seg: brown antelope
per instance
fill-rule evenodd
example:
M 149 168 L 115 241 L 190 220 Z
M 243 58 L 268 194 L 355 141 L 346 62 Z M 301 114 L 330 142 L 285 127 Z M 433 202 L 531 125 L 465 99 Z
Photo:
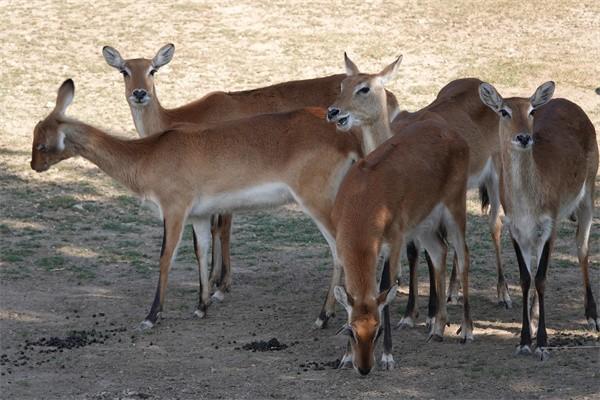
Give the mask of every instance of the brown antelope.
M 160 276 L 154 300 L 149 313 L 141 327 L 148 328 L 153 326 L 162 310 L 169 272 L 187 217 L 196 220 L 200 265 L 201 294 L 197 313 L 201 316 L 205 313 L 209 298 L 208 285 L 208 257 L 210 227 L 209 216 L 214 213 L 253 208 L 263 208 L 287 203 L 294 200 L 313 218 L 332 250 L 335 268 L 326 304 L 331 304 L 327 310 L 334 310 L 333 288 L 340 280 L 341 268 L 338 261 L 330 216 L 336 193 L 343 177 L 352 164 L 360 155 L 360 145 L 354 136 L 338 134 L 333 126 L 325 122 L 325 111 L 321 109 L 302 109 L 286 113 L 260 115 L 204 129 L 196 125 L 181 125 L 161 134 L 134 140 L 126 140 L 112 136 L 100 130 L 65 116 L 65 112 L 74 97 L 74 85 L 72 80 L 66 80 L 60 88 L 55 108 L 45 119 L 36 125 L 33 138 L 31 167 L 38 172 L 44 171 L 57 162 L 78 155 L 87 159 L 142 198 L 157 205 L 164 223 L 164 233 L 160 261 Z
M 428 251 L 434 268 L 438 297 L 435 319 L 429 337 L 442 341 L 447 318 L 445 292 L 446 234 L 458 255 L 458 265 L 464 292 L 464 318 L 460 332 L 463 342 L 473 339 L 468 299 L 468 251 L 465 241 L 466 211 L 466 193 L 469 153 L 469 147 L 460 135 L 450 130 L 443 121 L 423 120 L 409 125 L 352 167 L 343 181 L 335 201 L 332 217 L 335 228 L 337 252 L 345 274 L 345 289 L 340 286 L 335 288 L 336 299 L 346 308 L 349 322 L 339 331 L 349 336 L 349 345 L 339 367 L 352 365 L 362 375 L 368 374 L 374 364 L 374 347 L 382 329 L 384 334 L 384 348 L 381 364 L 384 369 L 394 368 L 389 309 L 388 305 L 395 296 L 396 288 L 389 285 L 397 277 L 401 248 L 406 241 L 416 241 Z M 379 289 L 376 282 L 377 263 L 381 256 L 385 261 Z M 352 124 L 359 118 L 350 117 Z
M 124 77 L 125 93 L 137 131 L 143 137 L 163 132 L 180 123 L 210 124 L 239 119 L 258 114 L 290 111 L 301 108 L 312 106 L 325 108 L 330 105 L 338 94 L 340 84 L 345 76 L 341 74 L 319 78 L 286 82 L 253 90 L 237 92 L 212 92 L 198 100 L 174 109 L 166 109 L 161 106 L 157 96 L 154 84 L 155 73 L 163 66 L 171 61 L 175 48 L 173 44 L 167 44 L 160 49 L 152 59 L 124 59 L 116 49 L 108 46 L 103 47 L 103 54 L 107 63 L 121 72 Z M 232 218 L 230 214 L 213 219 L 222 223 L 213 224 L 213 273 L 211 277 L 210 288 L 214 281 L 219 287 L 212 297 L 216 300 L 222 300 L 224 296 L 223 292 L 230 289 L 231 281 L 231 268 L 229 252 L 230 231 Z M 395 117 L 399 110 L 395 96 L 388 92 L 387 97 L 390 118 Z M 323 311 L 317 321 L 317 325 L 322 326 L 330 312 Z M 222 255 L 218 252 L 219 248 L 223 249 Z
M 345 55 L 345 61 L 348 78 L 343 82 L 342 93 L 328 111 L 329 120 L 336 122 L 341 129 L 353 127 L 352 121 L 357 120 L 363 125 L 363 148 L 365 152 L 375 147 L 396 132 L 401 132 L 403 127 L 416 121 L 433 118 L 446 122 L 450 128 L 460 133 L 469 145 L 470 151 L 468 188 L 479 188 L 483 195 L 483 207 L 490 205 L 489 223 L 496 254 L 496 262 L 498 277 L 497 291 L 499 302 L 508 307 L 512 306 L 501 264 L 500 244 L 501 222 L 499 217 L 500 205 L 498 186 L 497 161 L 494 156 L 498 150 L 497 126 L 498 122 L 495 114 L 481 103 L 478 97 L 478 87 L 481 81 L 473 78 L 455 80 L 442 88 L 434 102 L 419 111 L 412 113 L 403 111 L 394 119 L 392 125 L 387 124 L 381 114 L 386 112 L 379 105 L 379 98 L 386 82 L 381 76 L 387 76 L 384 71 L 393 72 L 402 58 L 397 60 L 379 74 L 369 74 L 361 73 L 353 62 Z M 418 251 L 413 244 L 409 243 L 407 254 L 409 260 L 410 274 L 409 299 L 405 314 L 398 326 L 404 327 L 413 327 L 418 314 L 417 300 L 418 294 L 416 271 Z M 455 260 L 451 278 L 449 300 L 453 303 L 458 303 L 458 282 L 456 278 Z M 434 314 L 435 294 L 434 289 L 430 295 L 429 318 Z M 430 274 L 430 290 L 436 287 L 431 280 L 431 264 L 428 259 Z
M 600 323 L 589 280 L 588 264 L 589 250 L 588 243 L 593 213 L 595 180 L 598 169 L 599 157 L 595 130 L 590 120 L 579 106 L 565 99 L 551 99 L 555 86 L 554 82 L 546 82 L 540 86 L 530 98 L 502 98 L 495 88 L 487 83 L 481 83 L 479 91 L 481 101 L 500 116 L 499 135 L 501 152 L 500 191 L 503 206 L 518 261 L 523 299 L 523 318 L 520 344 L 517 348 L 517 354 L 530 354 L 536 319 L 538 319 L 536 353 L 543 360 L 548 357 L 544 301 L 545 284 L 548 265 L 556 236 L 557 225 L 560 220 L 575 213 L 578 226 L 576 240 L 579 262 L 583 275 L 585 299 L 585 316 L 592 330 L 600 330 Z M 532 281 L 536 284 L 533 305 L 529 307 L 529 294 Z M 537 272 L 533 276 L 532 256 L 536 256 Z

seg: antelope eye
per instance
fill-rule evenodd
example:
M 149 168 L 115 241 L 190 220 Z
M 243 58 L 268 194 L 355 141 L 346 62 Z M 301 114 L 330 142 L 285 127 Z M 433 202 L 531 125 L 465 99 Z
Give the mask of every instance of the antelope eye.
M 365 86 L 358 90 L 358 93 L 363 94 L 365 94 L 369 92 L 370 90 L 371 89 L 367 86 Z
M 129 75 L 129 73 L 125 70 L 121 70 L 120 72 L 124 77 L 128 77 Z
M 533 117 L 536 111 L 536 109 L 532 109 L 529 114 L 529 116 L 532 116 Z
M 43 152 L 47 152 L 47 146 L 44 144 L 38 144 L 36 147 L 37 150 Z
M 510 115 L 505 109 L 501 109 L 500 112 L 502 116 L 503 117 L 505 118 L 510 116 Z
M 149 74 L 152 76 L 154 76 L 154 75 L 157 71 L 156 69 L 152 69 Z

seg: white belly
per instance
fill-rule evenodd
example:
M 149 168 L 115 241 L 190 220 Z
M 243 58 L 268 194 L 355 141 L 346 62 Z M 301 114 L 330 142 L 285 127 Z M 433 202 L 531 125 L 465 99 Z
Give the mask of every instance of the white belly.
M 275 182 L 245 188 L 237 191 L 221 193 L 213 196 L 204 196 L 196 200 L 193 205 L 190 212 L 190 217 L 202 217 L 218 213 L 234 212 L 238 211 L 273 207 L 289 203 L 294 200 L 289 187 L 283 183 Z

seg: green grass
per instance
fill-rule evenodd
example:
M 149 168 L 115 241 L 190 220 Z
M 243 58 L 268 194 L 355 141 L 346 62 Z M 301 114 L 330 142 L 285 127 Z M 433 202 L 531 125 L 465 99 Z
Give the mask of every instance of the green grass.
M 50 271 L 54 269 L 59 268 L 65 267 L 67 261 L 64 257 L 60 256 L 49 256 L 47 257 L 43 257 L 37 260 L 37 266 L 41 267 L 47 271 Z

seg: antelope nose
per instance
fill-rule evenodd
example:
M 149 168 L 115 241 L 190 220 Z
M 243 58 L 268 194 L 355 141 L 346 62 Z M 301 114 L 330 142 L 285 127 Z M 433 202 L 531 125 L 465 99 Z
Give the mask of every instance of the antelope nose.
M 146 90 L 140 89 L 134 89 L 132 93 L 134 97 L 138 100 L 142 100 L 146 95 L 147 94 Z
M 358 368 L 358 370 L 361 375 L 365 375 L 369 374 L 369 373 L 371 369 L 372 368 Z
M 327 115 L 327 119 L 330 121 L 337 116 L 340 112 L 339 108 L 331 107 L 328 109 Z
M 526 134 L 520 134 L 516 136 L 517 141 L 524 147 L 528 145 L 531 139 L 531 136 Z

